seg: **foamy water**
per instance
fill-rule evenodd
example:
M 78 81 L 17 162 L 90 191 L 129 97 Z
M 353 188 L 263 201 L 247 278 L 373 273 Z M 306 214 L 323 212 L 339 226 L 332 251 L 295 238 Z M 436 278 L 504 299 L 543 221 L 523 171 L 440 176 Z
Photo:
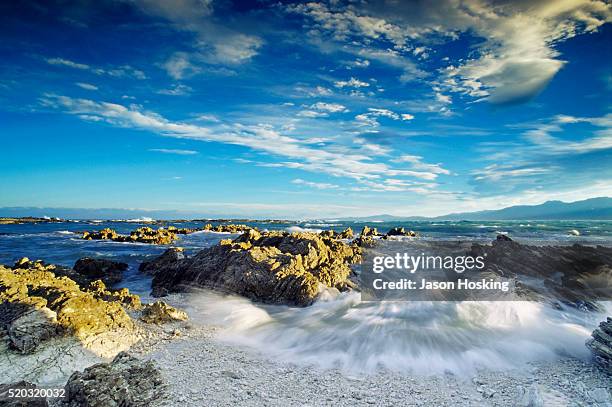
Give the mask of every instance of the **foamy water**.
M 345 293 L 336 298 L 320 301 L 307 308 L 259 305 L 238 296 L 225 296 L 204 290 L 189 295 L 185 305 L 194 323 L 219 325 L 221 329 L 219 336 L 220 341 L 248 347 L 279 360 L 325 368 L 338 368 L 353 372 L 371 373 L 381 368 L 397 371 L 430 374 L 449 372 L 468 375 L 481 367 L 496 370 L 518 367 L 530 361 L 551 360 L 564 356 L 583 358 L 589 357 L 584 343 L 598 322 L 605 318 L 605 314 L 587 313 L 571 309 L 560 311 L 541 303 L 521 301 L 481 302 L 360 302 L 360 293 Z M 611 310 L 609 303 L 604 306 Z

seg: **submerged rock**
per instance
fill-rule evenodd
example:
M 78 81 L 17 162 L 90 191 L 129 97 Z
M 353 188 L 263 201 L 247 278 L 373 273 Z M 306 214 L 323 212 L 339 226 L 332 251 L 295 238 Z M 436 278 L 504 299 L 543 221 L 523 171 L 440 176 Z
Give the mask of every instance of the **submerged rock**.
M 154 303 L 145 305 L 140 319 L 147 323 L 163 324 L 169 322 L 182 321 L 186 321 L 188 318 L 187 314 L 183 311 L 169 305 L 162 301 L 157 301 Z
M 587 341 L 586 345 L 591 351 L 596 362 L 610 373 L 612 374 L 612 318 L 608 317 L 606 321 L 602 321 L 597 329 L 592 332 L 592 338 Z
M 73 267 L 74 271 L 79 274 L 92 281 L 100 279 L 106 284 L 112 285 L 121 281 L 123 277 L 123 271 L 127 270 L 128 266 L 126 263 L 119 262 L 103 259 L 96 259 L 85 257 L 78 260 Z
M 196 286 L 209 287 L 240 294 L 258 301 L 303 306 L 311 304 L 321 291 L 327 287 L 348 290 L 348 278 L 351 271 L 350 265 L 361 260 L 361 251 L 359 247 L 313 233 L 261 232 L 250 230 L 234 240 L 224 240 L 218 245 L 202 250 L 192 257 L 178 259 L 181 255 L 174 251 L 166 251 L 162 256 L 143 267 L 147 272 L 154 274 L 153 284 L 153 295 L 162 295 L 167 292 L 184 290 Z
M 65 387 L 67 397 L 66 404 L 71 407 L 121 407 L 125 406 L 138 407 L 147 407 L 156 400 L 161 399 L 165 392 L 165 385 L 160 371 L 152 361 L 142 361 L 122 351 L 115 357 L 111 363 L 105 363 L 97 364 L 87 368 L 82 372 L 76 372 L 71 375 Z

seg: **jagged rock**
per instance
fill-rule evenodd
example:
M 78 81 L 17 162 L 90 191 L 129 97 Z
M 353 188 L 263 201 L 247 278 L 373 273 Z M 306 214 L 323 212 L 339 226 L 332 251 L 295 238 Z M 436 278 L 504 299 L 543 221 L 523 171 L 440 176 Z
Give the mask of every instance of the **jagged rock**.
M 169 244 L 175 241 L 178 237 L 176 233 L 168 229 L 160 228 L 156 230 L 149 227 L 142 227 L 130 232 L 129 236 L 117 234 L 114 230 L 107 228 L 101 230 L 97 232 L 84 232 L 82 238 L 86 240 L 110 240 L 120 242 L 135 242 L 153 244 Z
M 168 251 L 145 267 L 148 271 L 157 266 L 152 284 L 154 296 L 170 291 L 182 291 L 193 286 L 201 286 L 210 287 L 240 294 L 261 302 L 289 304 L 303 306 L 311 304 L 321 291 L 326 287 L 346 289 L 346 282 L 351 271 L 350 264 L 361 260 L 361 249 L 331 238 L 322 237 L 314 233 L 260 232 L 248 232 L 233 240 L 224 240 L 218 245 L 202 250 L 193 257 L 171 261 L 171 257 L 176 255 Z
M 22 351 L 33 351 L 40 342 L 54 334 L 70 333 L 83 340 L 93 335 L 117 329 L 130 329 L 134 324 L 119 302 L 103 300 L 96 292 L 83 291 L 76 282 L 66 277 L 59 277 L 54 274 L 57 266 L 36 262 L 19 261 L 15 268 L 0 267 L 0 307 L 2 314 L 0 321 L 4 330 L 13 333 L 11 341 L 16 348 Z M 51 328 L 55 322 L 57 330 Z M 43 314 L 47 319 L 43 319 Z
M 134 294 L 130 294 L 128 287 L 115 290 L 108 290 L 104 282 L 100 280 L 96 280 L 87 287 L 87 291 L 99 299 L 109 302 L 116 302 L 120 303 L 124 306 L 136 310 L 140 310 L 142 307 L 141 301 L 139 296 Z
M 512 242 L 513 240 L 508 236 L 504 234 L 498 234 L 496 238 L 497 241 L 507 241 Z
M 606 321 L 602 321 L 597 329 L 592 332 L 592 339 L 590 339 L 586 342 L 586 346 L 590 349 L 596 362 L 610 373 L 612 373 L 612 318 L 608 317 Z
M 179 262 L 185 258 L 183 248 L 178 247 L 174 248 L 169 248 L 160 256 L 151 261 L 141 263 L 139 267 L 139 271 L 148 274 L 154 274 L 158 270 L 170 268 L 175 265 L 179 264 Z
M 203 230 L 207 231 L 227 233 L 242 233 L 255 228 L 245 225 L 227 224 L 223 224 L 215 226 L 211 224 L 206 224 L 203 228 Z
M 526 245 L 504 239 L 493 241 L 491 245 L 473 244 L 467 254 L 474 257 L 483 256 L 485 266 L 480 273 L 492 273 L 501 277 L 521 280 L 521 288 L 526 292 L 542 295 L 546 298 L 555 298 L 568 305 L 589 310 L 600 309 L 597 299 L 610 299 L 612 282 L 612 248 L 601 246 L 592 247 L 575 244 L 571 246 L 544 246 Z M 531 283 L 523 277 L 533 277 L 537 284 Z
M 78 260 L 73 267 L 74 271 L 79 274 L 92 281 L 100 279 L 106 284 L 112 285 L 121 281 L 123 277 L 123 271 L 127 270 L 128 266 L 126 263 L 119 262 L 103 259 L 96 259 L 85 257 Z
M 387 232 L 386 236 L 400 236 L 415 237 L 417 236 L 416 232 L 412 231 L 411 230 L 407 231 L 402 227 L 395 227 L 393 228 Z
M 187 314 L 183 311 L 169 305 L 162 301 L 157 301 L 154 303 L 145 305 L 140 319 L 147 323 L 163 324 L 169 322 L 182 321 L 186 321 L 188 318 Z
M 371 228 L 367 226 L 364 226 L 360 234 L 361 237 L 366 237 L 370 236 L 371 237 L 376 236 L 380 236 L 380 235 L 376 228 Z
M 40 343 L 61 333 L 61 329 L 57 322 L 57 314 L 53 311 L 45 307 L 39 309 L 31 308 L 24 312 L 16 318 L 10 321 L 6 326 L 6 330 L 12 347 L 22 353 L 29 353 L 35 350 Z
M 164 396 L 165 386 L 161 373 L 152 361 L 141 361 L 125 352 L 120 352 L 111 363 L 105 363 L 97 364 L 87 368 L 82 372 L 76 372 L 71 375 L 65 387 L 67 397 L 66 404 L 71 407 L 146 407 Z
M 36 389 L 37 385 L 23 380 L 18 382 L 7 384 L 0 384 L 0 407 L 48 407 L 49 405 L 45 398 L 20 399 L 7 397 L 10 389 Z
M 352 229 L 349 227 L 344 230 L 345 231 L 340 232 L 337 236 L 338 239 L 351 239 L 354 237 L 354 233 Z

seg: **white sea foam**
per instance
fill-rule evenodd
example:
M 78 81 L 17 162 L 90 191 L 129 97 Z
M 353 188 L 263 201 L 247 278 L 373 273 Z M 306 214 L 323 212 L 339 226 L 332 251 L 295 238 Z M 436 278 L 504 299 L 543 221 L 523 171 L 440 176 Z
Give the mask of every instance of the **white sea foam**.
M 189 296 L 187 307 L 194 322 L 221 325 L 220 340 L 249 347 L 275 358 L 295 363 L 317 365 L 323 368 L 339 367 L 348 371 L 372 372 L 382 367 L 393 370 L 428 374 L 447 372 L 469 374 L 479 368 L 502 369 L 517 367 L 529 361 L 556 359 L 560 354 L 583 358 L 588 356 L 584 343 L 591 331 L 605 315 L 584 313 L 573 310 L 558 311 L 542 303 L 517 301 L 495 302 L 361 302 L 359 293 L 345 293 L 305 308 L 257 305 L 241 297 L 225 296 L 208 291 Z
M 323 230 L 322 229 L 310 228 L 304 228 L 297 226 L 293 226 L 286 228 L 287 229 L 285 230 L 291 233 L 302 232 L 308 232 L 319 233 Z

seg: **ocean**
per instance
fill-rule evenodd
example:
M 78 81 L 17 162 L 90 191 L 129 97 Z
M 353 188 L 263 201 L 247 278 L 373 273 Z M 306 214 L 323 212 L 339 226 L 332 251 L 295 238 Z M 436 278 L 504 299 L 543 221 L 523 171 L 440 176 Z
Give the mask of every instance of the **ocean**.
M 258 304 L 242 297 L 224 295 L 208 290 L 199 290 L 193 293 L 171 296 L 169 300 L 186 309 L 194 324 L 214 324 L 220 327 L 218 340 L 243 346 L 277 359 L 326 368 L 335 367 L 355 372 L 370 372 L 382 369 L 423 373 L 463 373 L 482 368 L 503 369 L 521 366 L 531 361 L 546 360 L 569 356 L 583 358 L 590 356 L 583 344 L 598 323 L 612 313 L 610 302 L 603 303 L 604 312 L 588 312 L 566 307 L 556 308 L 544 303 L 521 301 L 486 302 L 482 301 L 442 302 L 364 302 L 356 292 L 324 297 L 309 308 L 298 308 Z M 141 226 L 160 227 L 139 222 L 87 221 L 12 225 L 0 225 L 0 263 L 10 265 L 20 258 L 41 259 L 48 263 L 72 266 L 78 258 L 88 256 L 127 262 L 129 267 L 120 285 L 150 301 L 150 277 L 138 273 L 138 265 L 162 253 L 168 247 L 155 245 L 82 240 L 76 232 L 96 230 L 109 227 L 123 234 Z M 487 243 L 503 232 L 521 243 L 543 245 L 612 245 L 612 222 L 578 221 L 490 222 L 367 222 L 383 232 L 397 226 L 417 231 L 421 240 L 454 240 Z M 327 220 L 280 223 L 256 222 L 247 223 L 261 229 L 299 231 L 333 229 L 339 231 L 349 227 L 358 233 L 365 223 Z M 234 235 L 207 232 L 182 235 L 175 245 L 183 247 L 188 255 Z M 205 222 L 167 223 L 179 227 L 202 227 Z

